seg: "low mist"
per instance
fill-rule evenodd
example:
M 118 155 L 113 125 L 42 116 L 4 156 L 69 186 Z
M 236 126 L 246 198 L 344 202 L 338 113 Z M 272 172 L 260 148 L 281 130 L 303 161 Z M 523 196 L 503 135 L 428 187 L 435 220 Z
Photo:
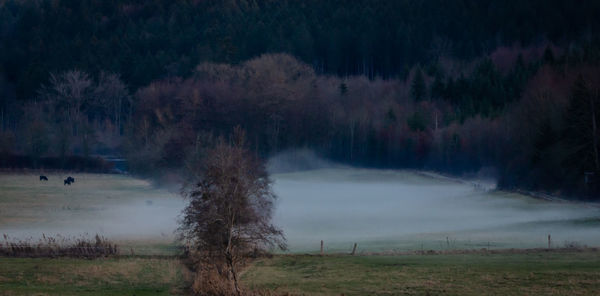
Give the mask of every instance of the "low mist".
M 294 150 L 289 150 L 278 154 L 270 158 L 267 163 L 267 169 L 270 174 L 274 174 L 304 171 L 328 168 L 343 168 L 348 166 L 335 163 L 320 157 L 313 151 L 309 149 L 298 149 Z
M 78 213 L 48 214 L 45 223 L 29 223 L 6 229 L 1 231 L 15 238 L 39 237 L 43 234 L 48 235 L 74 236 L 99 234 L 115 240 L 174 240 L 174 231 L 177 226 L 177 217 L 185 204 L 180 200 L 174 198 L 170 200 L 159 200 L 148 204 L 143 200 L 126 204 L 102 207 L 91 209 L 85 213 Z
M 600 225 L 600 209 L 595 205 L 550 202 L 538 200 L 518 194 L 494 191 L 495 185 L 491 178 L 464 180 L 453 179 L 426 172 L 361 169 L 332 165 L 328 168 L 324 165 L 294 172 L 290 169 L 297 163 L 293 158 L 310 159 L 307 163 L 322 164 L 326 162 L 305 151 L 282 155 L 277 158 L 278 166 L 288 168 L 282 172 L 273 174 L 274 188 L 279 197 L 275 221 L 286 233 L 291 251 L 317 251 L 321 239 L 330 250 L 350 249 L 354 242 L 359 242 L 359 249 L 370 251 L 465 248 L 542 247 L 548 246 L 548 235 L 551 235 L 551 245 L 556 247 L 567 244 L 598 245 L 600 240 L 597 235 Z M 282 165 L 287 157 L 292 159 L 288 166 Z
M 4 201 L 4 209 L 0 209 L 0 233 L 6 234 L 15 239 L 40 238 L 42 234 L 53 236 L 92 236 L 98 233 L 112 240 L 150 240 L 173 241 L 174 231 L 177 227 L 177 219 L 185 204 L 184 200 L 176 193 L 151 185 L 148 181 L 117 175 L 76 174 L 76 182 L 70 186 L 62 185 L 63 176 L 48 175 L 50 181 L 42 183 L 34 179 L 38 176 L 2 176 L 2 185 L 7 196 L 14 197 L 15 201 Z
M 551 245 L 557 247 L 567 244 L 600 246 L 600 209 L 597 204 L 543 201 L 519 194 L 495 191 L 495 184 L 492 178 L 455 179 L 441 176 L 431 172 L 363 169 L 339 165 L 320 158 L 308 149 L 281 154 L 269 160 L 268 169 L 274 182 L 274 190 L 278 197 L 273 222 L 284 230 L 291 252 L 318 251 L 321 239 L 325 242 L 326 251 L 348 251 L 354 242 L 358 243 L 360 251 L 400 251 L 430 249 L 508 248 L 547 247 L 550 234 Z M 118 175 L 91 175 L 76 175 L 77 182 L 70 186 L 64 186 L 61 181 L 64 176 L 49 176 L 50 182 L 40 183 L 36 176 L 6 175 L 1 177 L 2 192 L 9 196 L 0 209 L 0 232 L 17 239 L 38 238 L 43 234 L 50 235 L 75 236 L 100 234 L 112 240 L 173 242 L 178 219 L 186 201 L 178 194 L 152 185 L 146 181 Z

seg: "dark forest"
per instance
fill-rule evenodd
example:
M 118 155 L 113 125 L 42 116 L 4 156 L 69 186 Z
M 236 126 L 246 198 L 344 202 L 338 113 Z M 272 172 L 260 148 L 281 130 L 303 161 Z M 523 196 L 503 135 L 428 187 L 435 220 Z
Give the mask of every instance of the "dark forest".
M 335 161 L 364 167 L 425 169 L 456 175 L 488 172 L 498 178 L 500 188 L 538 191 L 576 199 L 600 199 L 600 33 L 600 1 L 492 1 L 488 0 L 366 1 L 188 1 L 62 0 L 14 1 L 0 0 L 0 166 L 7 168 L 84 169 L 101 166 L 94 156 L 126 157 L 132 172 L 143 175 L 178 174 L 197 159 L 221 136 L 230 134 L 237 125 L 244 129 L 253 153 L 265 158 L 286 150 L 307 148 Z

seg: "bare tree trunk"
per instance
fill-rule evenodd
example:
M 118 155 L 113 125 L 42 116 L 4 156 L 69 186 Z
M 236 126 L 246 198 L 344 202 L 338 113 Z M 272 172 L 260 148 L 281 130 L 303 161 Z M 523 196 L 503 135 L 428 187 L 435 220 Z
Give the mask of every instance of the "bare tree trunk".
M 116 107 L 115 114 L 115 122 L 117 129 L 117 134 L 120 135 L 121 135 L 121 130 L 122 104 L 122 99 L 119 97 L 115 107 Z
M 230 214 L 230 218 L 228 230 L 228 240 L 226 249 L 225 254 L 226 260 L 229 266 L 230 271 L 233 278 L 233 282 L 234 288 L 236 295 L 241 296 L 241 291 L 240 291 L 237 279 L 237 275 L 235 270 L 235 266 L 233 248 L 234 248 L 233 244 L 234 226 L 236 221 L 235 218 L 235 210 L 230 207 L 229 210 Z M 237 190 L 238 186 L 236 184 L 233 191 L 234 195 Z
M 226 258 L 233 280 L 234 289 L 236 293 L 236 295 L 241 296 L 241 292 L 239 287 L 237 278 L 237 274 L 235 270 L 233 256 L 232 254 L 228 252 L 226 256 L 228 258 Z
M 598 171 L 600 167 L 600 160 L 599 162 L 598 148 L 597 129 L 596 118 L 594 100 L 594 96 L 590 96 L 590 105 L 592 113 L 592 118 L 593 148 L 595 164 L 595 168 L 597 172 Z M 598 89 L 596 92 L 596 97 L 598 97 Z
M 354 138 L 354 134 L 355 126 L 353 122 L 352 125 L 350 128 L 350 150 L 349 148 L 350 156 L 350 160 L 353 160 L 353 152 Z
M 128 117 L 127 122 L 131 123 L 132 118 L 133 114 L 133 101 L 130 97 L 130 99 L 128 99 Z
M 278 150 L 279 139 L 281 118 L 279 114 L 273 114 L 270 116 L 272 123 L 272 125 L 270 139 L 270 146 L 271 144 L 270 150 L 273 152 L 277 152 Z
M 146 118 L 144 118 L 142 127 L 143 125 L 144 139 L 144 144 L 146 145 L 148 144 L 148 140 L 149 134 L 148 136 L 149 130 L 149 124 Z

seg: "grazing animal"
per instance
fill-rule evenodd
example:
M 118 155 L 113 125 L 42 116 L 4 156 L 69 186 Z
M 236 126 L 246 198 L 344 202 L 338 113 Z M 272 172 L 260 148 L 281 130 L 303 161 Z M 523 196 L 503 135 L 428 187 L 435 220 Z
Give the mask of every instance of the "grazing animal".
M 67 179 L 70 183 L 74 183 L 75 181 L 76 180 L 72 177 L 70 175 Z
M 69 179 L 65 179 L 64 181 L 64 185 L 71 185 L 71 181 Z
M 46 176 L 42 175 L 40 175 L 39 178 L 40 181 L 48 181 L 48 178 Z

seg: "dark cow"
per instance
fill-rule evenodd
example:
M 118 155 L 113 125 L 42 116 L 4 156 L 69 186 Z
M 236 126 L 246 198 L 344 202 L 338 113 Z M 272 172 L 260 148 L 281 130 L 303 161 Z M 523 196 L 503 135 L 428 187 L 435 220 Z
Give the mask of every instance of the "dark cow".
M 75 183 L 75 179 L 72 177 L 70 176 L 66 179 L 71 183 Z
M 48 178 L 46 176 L 42 175 L 40 175 L 39 178 L 40 181 L 48 181 Z
M 64 181 L 64 185 L 71 185 L 71 181 L 69 179 L 65 179 Z

